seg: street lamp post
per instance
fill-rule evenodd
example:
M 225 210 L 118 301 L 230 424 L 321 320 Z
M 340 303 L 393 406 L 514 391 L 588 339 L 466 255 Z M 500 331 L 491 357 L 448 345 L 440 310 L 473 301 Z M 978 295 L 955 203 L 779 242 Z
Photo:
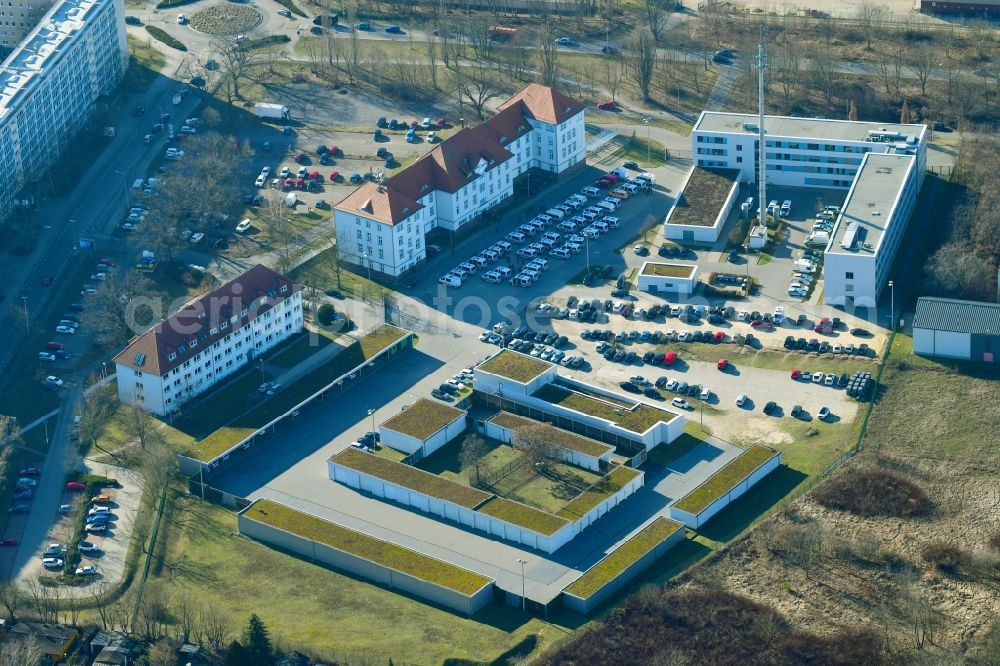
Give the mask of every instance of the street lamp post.
M 369 408 L 367 411 L 367 415 L 371 417 L 372 421 L 372 431 L 374 434 L 375 430 L 375 416 L 376 410 L 373 408 Z
M 522 612 L 526 611 L 525 581 L 525 566 L 527 562 L 525 559 L 519 558 L 515 561 L 521 565 L 522 592 Z
M 644 117 L 643 120 L 646 126 L 647 152 L 647 162 L 651 161 L 650 153 L 651 149 L 650 140 L 650 129 L 649 124 L 651 119 L 648 117 Z
M 25 320 L 26 332 L 30 334 L 30 329 L 28 312 L 27 307 L 27 296 L 22 296 L 23 308 L 24 316 Z
M 746 260 L 746 273 L 747 285 L 749 288 L 749 268 L 750 264 L 749 243 L 745 243 L 744 245 Z
M 127 207 L 131 208 L 131 201 L 129 191 L 129 185 L 127 176 L 126 172 L 115 170 L 116 174 L 122 175 L 123 179 L 124 190 Z
M 263 384 L 265 381 L 264 360 L 263 358 L 260 358 L 261 380 Z
M 889 288 L 890 286 L 891 302 L 890 312 L 891 322 L 891 330 L 895 330 L 894 302 L 894 283 L 891 279 L 888 283 Z

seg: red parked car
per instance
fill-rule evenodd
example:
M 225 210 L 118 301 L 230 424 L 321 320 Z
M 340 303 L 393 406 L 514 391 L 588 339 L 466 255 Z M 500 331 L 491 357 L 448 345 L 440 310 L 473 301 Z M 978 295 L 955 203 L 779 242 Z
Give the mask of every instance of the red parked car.
M 334 182 L 340 181 L 341 177 L 338 171 L 332 171 L 329 176 L 329 179 Z
M 51 341 L 47 342 L 47 349 L 53 351 L 64 350 L 65 345 L 62 343 Z
M 720 371 L 725 371 L 729 367 L 729 363 L 727 359 L 723 358 L 718 360 L 717 365 L 717 369 Z
M 671 366 L 676 360 L 677 356 L 675 352 L 667 352 L 664 356 L 663 365 L 667 366 Z
M 443 117 L 439 117 L 436 122 L 438 129 L 442 129 L 445 128 L 446 124 L 446 119 Z
M 295 182 L 295 189 L 302 190 L 306 189 L 305 188 L 305 179 L 303 178 L 297 178 Z
M 612 101 L 606 101 L 598 104 L 597 108 L 604 110 L 612 111 L 617 110 L 618 106 L 616 102 Z
M 755 329 L 768 329 L 772 328 L 772 323 L 768 321 L 762 320 L 756 320 L 751 323 L 751 327 Z
M 0 546 L 17 546 L 18 543 L 16 539 L 10 538 L 6 538 L 1 540 L 0 541 Z
M 717 331 L 714 335 L 716 342 L 724 342 L 725 338 L 725 333 L 721 331 Z
M 801 371 L 798 369 L 793 369 L 791 372 L 791 379 L 796 380 L 800 379 L 802 375 Z
M 81 482 L 75 481 L 66 483 L 66 490 L 74 492 L 82 492 L 85 488 L 85 484 Z
M 109 266 L 113 267 L 117 266 L 115 262 L 108 258 L 101 258 L 98 263 L 102 263 Z
M 317 171 L 308 172 L 307 179 L 312 180 L 317 180 L 321 179 L 321 174 Z

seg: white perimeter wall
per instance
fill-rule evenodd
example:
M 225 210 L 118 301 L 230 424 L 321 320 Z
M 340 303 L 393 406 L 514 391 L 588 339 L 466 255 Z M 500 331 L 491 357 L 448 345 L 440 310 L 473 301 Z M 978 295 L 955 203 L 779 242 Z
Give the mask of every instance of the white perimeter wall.
M 670 517 L 683 523 L 687 526 L 696 529 L 705 523 L 734 500 L 741 496 L 751 487 L 780 465 L 780 454 L 776 452 L 774 456 L 767 461 L 696 515 L 677 509 L 675 504 L 670 511 Z
M 967 333 L 940 331 L 932 329 L 915 329 L 913 331 L 913 353 L 930 356 L 941 356 L 962 359 L 971 359 L 971 335 Z

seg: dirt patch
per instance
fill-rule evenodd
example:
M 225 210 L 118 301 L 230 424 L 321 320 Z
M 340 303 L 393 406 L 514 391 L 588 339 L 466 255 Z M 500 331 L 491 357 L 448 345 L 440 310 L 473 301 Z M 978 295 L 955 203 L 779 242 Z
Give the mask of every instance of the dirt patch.
M 260 24 L 262 20 L 262 14 L 251 7 L 231 4 L 209 6 L 193 14 L 190 18 L 190 24 L 192 28 L 200 32 L 209 34 L 232 35 L 244 33 Z

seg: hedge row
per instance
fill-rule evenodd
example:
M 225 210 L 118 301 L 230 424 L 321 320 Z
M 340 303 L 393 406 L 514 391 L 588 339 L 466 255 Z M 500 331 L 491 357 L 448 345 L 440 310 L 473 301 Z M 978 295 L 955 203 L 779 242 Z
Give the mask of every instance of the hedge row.
M 160 28 L 154 26 L 146 25 L 145 28 L 152 37 L 171 47 L 181 51 L 187 51 L 187 47 L 181 42 Z

